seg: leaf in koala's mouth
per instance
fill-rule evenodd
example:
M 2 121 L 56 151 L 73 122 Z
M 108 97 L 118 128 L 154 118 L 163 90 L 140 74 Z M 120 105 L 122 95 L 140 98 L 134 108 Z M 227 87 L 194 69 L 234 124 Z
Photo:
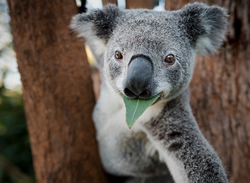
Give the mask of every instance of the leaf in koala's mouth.
M 129 128 L 130 129 L 138 118 L 142 115 L 145 110 L 151 105 L 159 98 L 160 94 L 157 95 L 151 98 L 146 100 L 142 99 L 132 99 L 128 98 L 125 96 L 123 96 L 124 101 L 126 109 L 126 122 Z

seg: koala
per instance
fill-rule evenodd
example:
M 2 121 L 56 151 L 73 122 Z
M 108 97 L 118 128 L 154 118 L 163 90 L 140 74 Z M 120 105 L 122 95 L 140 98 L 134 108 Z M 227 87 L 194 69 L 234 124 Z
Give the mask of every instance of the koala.
M 192 77 L 196 54 L 208 56 L 216 52 L 224 41 L 227 33 L 227 14 L 223 8 L 216 6 L 208 6 L 202 3 L 193 3 L 185 6 L 181 9 L 176 11 L 156 11 L 144 9 L 121 10 L 114 5 L 109 5 L 102 9 L 95 10 L 74 16 L 71 23 L 71 29 L 77 32 L 79 36 L 84 38 L 96 57 L 102 80 L 100 95 L 95 107 L 93 114 L 94 123 L 96 128 L 100 155 L 103 166 L 107 173 L 123 178 L 116 182 L 190 183 L 224 183 L 228 182 L 221 160 L 202 134 L 191 111 L 188 86 Z M 137 120 L 131 130 L 127 128 L 125 116 L 125 107 L 122 95 L 132 99 L 148 99 L 160 93 L 160 98 L 149 107 Z

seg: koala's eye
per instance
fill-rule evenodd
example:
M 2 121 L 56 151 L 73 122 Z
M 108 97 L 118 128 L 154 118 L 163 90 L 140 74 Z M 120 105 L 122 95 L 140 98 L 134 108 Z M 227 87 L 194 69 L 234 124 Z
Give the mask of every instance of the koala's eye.
M 123 59 L 123 56 L 119 51 L 115 51 L 115 58 L 119 60 Z
M 165 64 L 173 64 L 175 61 L 175 56 L 171 54 L 167 55 L 164 61 Z

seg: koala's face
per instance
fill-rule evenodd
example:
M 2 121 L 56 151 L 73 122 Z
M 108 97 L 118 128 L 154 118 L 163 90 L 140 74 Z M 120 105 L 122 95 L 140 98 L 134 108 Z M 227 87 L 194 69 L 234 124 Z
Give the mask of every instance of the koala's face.
M 116 90 L 125 95 L 131 98 L 137 98 L 137 97 L 145 99 L 149 98 L 161 92 L 161 99 L 169 99 L 176 96 L 186 88 L 192 76 L 194 62 L 195 52 L 188 39 L 184 34 L 182 34 L 178 24 L 178 19 L 170 13 L 147 11 L 142 11 L 136 12 L 131 12 L 134 16 L 127 14 L 128 20 L 119 25 L 107 43 L 107 48 L 105 56 L 104 70 L 108 79 Z
M 97 57 L 99 56 L 104 59 L 103 72 L 106 78 L 117 92 L 131 98 L 137 98 L 148 99 L 160 93 L 162 99 L 169 100 L 180 94 L 188 85 L 192 76 L 194 65 L 194 61 L 196 53 L 200 53 L 204 55 L 215 52 L 222 42 L 226 31 L 226 13 L 220 8 L 216 6 L 209 7 L 200 3 L 196 3 L 187 6 L 178 11 L 168 12 L 158 12 L 147 10 L 120 10 L 114 6 L 108 6 L 106 10 L 93 11 L 92 13 L 85 15 L 79 15 L 75 17 L 72 24 L 72 28 L 76 29 L 85 38 Z

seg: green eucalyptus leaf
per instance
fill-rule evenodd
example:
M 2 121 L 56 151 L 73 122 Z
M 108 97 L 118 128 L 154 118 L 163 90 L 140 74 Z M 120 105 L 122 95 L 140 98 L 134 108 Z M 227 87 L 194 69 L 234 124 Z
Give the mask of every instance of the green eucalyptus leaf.
M 142 99 L 132 99 L 128 98 L 125 96 L 123 96 L 124 101 L 126 109 L 126 122 L 129 128 L 131 128 L 135 122 L 143 113 L 147 108 L 151 105 L 159 98 L 160 94 L 157 95 L 151 98 L 146 100 Z

